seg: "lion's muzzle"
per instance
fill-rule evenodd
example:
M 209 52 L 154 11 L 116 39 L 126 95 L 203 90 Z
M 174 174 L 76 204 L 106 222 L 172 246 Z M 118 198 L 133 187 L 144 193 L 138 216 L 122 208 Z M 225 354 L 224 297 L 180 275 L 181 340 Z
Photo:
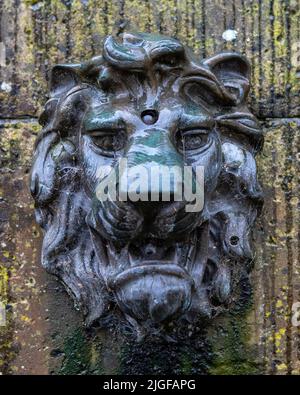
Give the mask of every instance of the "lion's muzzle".
M 135 133 L 131 138 L 126 153 L 109 175 L 100 182 L 96 191 L 97 198 L 94 203 L 94 215 L 98 222 L 100 233 L 105 237 L 114 241 L 129 241 L 138 236 L 141 231 L 144 237 L 154 237 L 166 239 L 173 237 L 180 237 L 187 234 L 196 226 L 199 216 L 187 212 L 186 191 L 194 192 L 197 181 L 193 173 L 185 172 L 183 159 L 178 153 L 169 138 L 169 134 L 166 130 L 157 128 L 150 128 Z
M 116 299 L 122 310 L 139 321 L 144 321 L 150 318 L 155 322 L 160 322 L 183 313 L 190 306 L 193 281 L 182 263 L 177 243 L 186 239 L 199 223 L 199 216 L 185 211 L 186 203 L 184 196 L 185 184 L 182 159 L 178 154 L 165 130 L 151 128 L 136 133 L 131 139 L 126 154 L 114 169 L 116 179 L 110 180 L 110 185 L 117 185 L 117 190 L 115 194 L 108 191 L 107 198 L 95 199 L 93 209 L 90 215 L 90 225 L 101 237 L 95 242 L 103 244 L 103 238 L 110 243 L 110 248 L 115 249 L 114 254 L 109 256 L 107 266 L 103 270 L 103 275 L 109 288 L 114 292 Z M 194 180 L 188 180 L 191 184 Z

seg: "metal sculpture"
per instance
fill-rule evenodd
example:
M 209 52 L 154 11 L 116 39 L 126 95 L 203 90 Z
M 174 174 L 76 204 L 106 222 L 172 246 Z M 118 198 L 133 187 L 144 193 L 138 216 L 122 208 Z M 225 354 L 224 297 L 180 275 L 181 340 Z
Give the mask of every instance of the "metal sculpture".
M 263 138 L 257 121 L 247 107 L 246 101 L 249 90 L 250 70 L 248 61 L 238 53 L 222 53 L 201 61 L 177 40 L 159 35 L 141 34 L 124 34 L 119 42 L 111 36 L 105 40 L 102 55 L 82 64 L 57 65 L 52 70 L 50 98 L 39 120 L 43 128 L 37 139 L 31 178 L 31 191 L 35 200 L 37 221 L 45 231 L 42 252 L 42 263 L 46 270 L 59 278 L 85 313 L 87 326 L 113 315 L 127 320 L 140 333 L 153 333 L 174 320 L 192 323 L 210 319 L 231 306 L 238 297 L 240 278 L 247 276 L 252 266 L 251 229 L 262 203 L 262 194 L 257 180 L 255 156 L 262 146 Z M 184 168 L 191 169 L 189 184 L 194 199 L 201 195 L 202 203 L 196 211 L 182 192 L 187 185 Z M 153 186 L 154 177 L 151 172 L 155 167 L 175 170 L 169 183 L 160 181 Z M 198 178 L 197 168 L 203 169 Z

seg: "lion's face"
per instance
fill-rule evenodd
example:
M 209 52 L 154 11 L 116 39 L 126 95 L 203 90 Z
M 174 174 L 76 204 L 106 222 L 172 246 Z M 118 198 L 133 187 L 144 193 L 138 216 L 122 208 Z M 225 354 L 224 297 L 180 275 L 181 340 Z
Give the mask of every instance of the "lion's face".
M 179 183 L 163 185 L 158 192 L 149 173 L 154 166 L 178 167 L 183 170 L 186 164 L 196 170 L 197 165 L 204 167 L 206 198 L 214 190 L 221 167 L 221 143 L 211 115 L 203 108 L 191 109 L 184 99 L 173 100 L 172 106 L 168 106 L 168 100 L 163 100 L 148 110 L 141 111 L 154 97 L 151 91 L 150 98 L 146 96 L 138 103 L 130 106 L 115 102 L 114 106 L 97 104 L 89 112 L 84 120 L 80 142 L 83 172 L 88 185 L 87 193 L 93 200 L 92 210 L 88 217 L 88 224 L 93 230 L 93 239 L 96 251 L 101 250 L 98 257 L 107 256 L 106 263 L 101 259 L 101 273 L 108 287 L 115 292 L 119 305 L 130 315 L 139 320 L 152 319 L 159 322 L 185 311 L 191 303 L 192 289 L 195 284 L 192 271 L 193 261 L 187 262 L 188 254 L 182 255 L 182 246 L 192 249 L 192 244 L 197 240 L 196 229 L 209 217 L 203 208 L 200 212 L 186 212 L 186 201 L 175 201 L 176 190 L 184 186 Z M 135 167 L 142 165 L 150 179 L 139 191 L 141 198 L 133 202 L 129 195 L 127 203 L 118 201 L 118 197 L 122 192 L 122 185 L 117 185 L 117 200 L 101 202 L 97 197 L 97 189 L 105 179 L 111 177 L 111 172 L 105 173 L 102 169 L 110 166 L 114 175 L 120 172 L 120 158 L 128 160 L 128 172 Z M 138 174 L 128 180 L 129 188 L 140 187 L 144 180 L 138 180 L 144 174 Z M 163 192 L 170 195 L 169 201 L 162 201 Z M 155 201 L 150 197 L 155 191 L 160 193 Z
M 103 58 L 95 58 L 83 65 L 55 66 L 52 78 L 52 97 L 41 117 L 45 129 L 38 143 L 35 163 L 32 173 L 32 191 L 37 203 L 38 220 L 46 230 L 43 249 L 43 262 L 47 269 L 59 276 L 86 310 L 89 323 L 105 314 L 111 303 L 116 303 L 128 319 L 137 326 L 161 325 L 180 316 L 191 322 L 204 316 L 209 317 L 230 303 L 239 276 L 246 271 L 250 259 L 249 232 L 261 200 L 257 182 L 254 155 L 259 147 L 261 138 L 255 119 L 246 108 L 245 99 L 248 92 L 249 67 L 244 58 L 236 54 L 223 54 L 199 63 L 179 42 L 170 38 L 140 34 L 125 34 L 121 44 L 109 37 L 104 44 Z M 169 182 L 161 181 L 153 171 L 154 168 L 171 169 Z M 188 201 L 184 191 L 189 187 L 193 190 L 192 200 Z M 201 206 L 194 210 L 200 194 L 203 200 Z M 188 182 L 185 171 L 186 167 L 190 169 Z M 198 177 L 198 169 L 202 169 L 202 177 Z M 114 186 L 114 194 L 106 186 Z

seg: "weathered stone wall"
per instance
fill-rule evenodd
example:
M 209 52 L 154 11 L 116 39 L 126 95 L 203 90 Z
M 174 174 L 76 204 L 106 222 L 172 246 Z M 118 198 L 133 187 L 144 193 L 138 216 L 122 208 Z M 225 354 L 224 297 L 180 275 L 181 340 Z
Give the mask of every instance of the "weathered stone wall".
M 293 303 L 300 302 L 299 251 L 299 155 L 300 102 L 299 98 L 300 78 L 300 0 L 152 0 L 117 0 L 113 1 L 95 0 L 1 0 L 0 5 L 1 30 L 0 41 L 0 151 L 1 158 L 0 221 L 1 249 L 0 272 L 0 299 L 6 305 L 7 325 L 0 328 L 0 371 L 5 374 L 43 374 L 160 373 L 174 372 L 187 373 L 260 373 L 275 374 L 300 373 L 300 329 L 291 323 Z M 263 214 L 257 224 L 255 233 L 256 261 L 252 276 L 253 290 L 252 301 L 225 317 L 219 318 L 210 330 L 209 343 L 200 338 L 192 345 L 187 341 L 178 346 L 150 345 L 135 345 L 108 330 L 95 329 L 86 331 L 82 326 L 80 313 L 75 310 L 60 284 L 40 267 L 41 232 L 33 219 L 33 204 L 28 191 L 28 177 L 34 140 L 39 130 L 37 117 L 46 99 L 49 70 L 54 63 L 84 60 L 100 52 L 103 37 L 111 33 L 118 34 L 126 30 L 158 32 L 174 36 L 193 48 L 201 57 L 229 47 L 246 54 L 252 63 L 252 94 L 250 104 L 265 130 L 266 140 L 264 150 L 258 159 L 260 178 L 265 190 L 266 200 Z M 221 35 L 228 29 L 236 30 L 236 41 L 225 41 Z

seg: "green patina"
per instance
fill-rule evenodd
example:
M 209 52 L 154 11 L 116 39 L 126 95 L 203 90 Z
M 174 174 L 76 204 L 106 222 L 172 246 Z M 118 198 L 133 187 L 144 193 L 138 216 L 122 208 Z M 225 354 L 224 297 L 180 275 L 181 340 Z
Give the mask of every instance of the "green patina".
M 239 375 L 258 374 L 262 373 L 262 368 L 256 361 L 257 355 L 257 351 L 254 346 L 250 345 L 251 335 L 251 327 L 248 318 L 252 308 L 252 304 L 250 301 L 243 306 L 237 305 L 237 308 L 227 316 L 222 317 L 215 322 L 212 331 L 211 341 L 213 353 L 213 358 L 209 373 L 213 375 Z
M 101 366 L 101 362 L 100 358 L 101 354 L 100 350 L 101 348 L 100 344 L 94 343 L 88 337 L 84 330 L 78 327 L 74 332 L 65 339 L 62 351 L 64 355 L 62 365 L 57 373 L 61 375 L 88 375 L 86 374 L 98 375 L 103 373 Z

